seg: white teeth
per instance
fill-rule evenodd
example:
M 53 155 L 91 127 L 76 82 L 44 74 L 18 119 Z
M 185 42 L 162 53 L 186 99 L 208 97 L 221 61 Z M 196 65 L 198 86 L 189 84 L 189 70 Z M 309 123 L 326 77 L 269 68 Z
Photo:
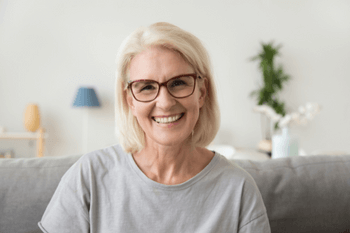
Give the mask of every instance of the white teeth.
M 176 121 L 183 115 L 181 114 L 178 115 L 170 117 L 159 117 L 161 118 L 154 117 L 154 120 L 159 123 L 164 123 L 162 124 L 171 123 Z

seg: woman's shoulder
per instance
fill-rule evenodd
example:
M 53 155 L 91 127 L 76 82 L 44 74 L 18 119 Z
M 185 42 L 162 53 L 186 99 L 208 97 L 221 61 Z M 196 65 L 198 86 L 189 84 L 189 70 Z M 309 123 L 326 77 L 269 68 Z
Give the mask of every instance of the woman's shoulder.
M 255 181 L 251 175 L 245 170 L 241 167 L 233 160 L 229 160 L 221 155 L 220 163 L 223 169 L 225 180 L 223 183 L 226 183 L 226 187 L 222 190 L 227 190 L 230 195 L 234 194 L 239 194 L 240 212 L 240 228 L 245 227 L 245 230 L 251 232 L 250 230 L 259 225 L 264 228 L 263 232 L 268 232 L 269 225 L 267 217 L 266 210 L 261 194 L 257 185 Z
M 117 145 L 114 145 L 99 149 L 83 154 L 79 160 L 78 161 L 82 163 L 96 163 L 101 165 L 107 163 L 113 163 L 122 162 L 123 159 L 128 155 L 122 148 L 119 144 L 115 144 Z
M 72 172 L 77 172 L 78 169 L 81 173 L 88 176 L 91 172 L 96 173 L 101 172 L 105 172 L 112 169 L 115 170 L 116 167 L 123 167 L 126 162 L 128 154 L 125 152 L 119 144 L 115 145 L 96 150 L 87 153 L 81 156 L 71 168 Z
M 219 160 L 217 164 L 216 171 L 217 183 L 222 183 L 222 190 L 226 190 L 230 193 L 237 193 L 244 195 L 243 202 L 248 205 L 253 202 L 261 202 L 261 195 L 257 185 L 255 181 L 251 175 L 245 170 L 238 165 L 236 163 L 234 160 L 229 160 L 225 157 L 219 154 L 217 154 Z M 263 206 L 258 207 L 263 209 Z
M 225 157 L 219 153 L 215 152 L 215 156 L 216 156 L 218 161 L 216 166 L 215 167 L 216 173 L 220 173 L 220 177 L 223 177 L 224 179 L 236 182 L 242 183 L 246 183 L 246 182 L 250 183 L 255 184 L 255 182 L 251 175 L 245 170 L 243 168 L 236 164 L 234 160 L 229 160 Z

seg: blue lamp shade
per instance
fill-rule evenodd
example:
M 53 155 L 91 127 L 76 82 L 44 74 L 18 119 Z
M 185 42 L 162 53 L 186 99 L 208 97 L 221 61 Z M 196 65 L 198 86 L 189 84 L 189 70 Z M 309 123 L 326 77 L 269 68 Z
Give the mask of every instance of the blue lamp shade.
M 75 107 L 99 107 L 100 105 L 96 94 L 93 88 L 80 87 L 76 95 L 73 105 Z

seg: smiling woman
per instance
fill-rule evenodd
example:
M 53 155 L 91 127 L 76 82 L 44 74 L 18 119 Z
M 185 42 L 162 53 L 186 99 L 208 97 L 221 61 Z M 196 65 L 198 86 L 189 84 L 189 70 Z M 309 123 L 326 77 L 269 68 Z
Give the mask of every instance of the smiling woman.
M 219 128 L 219 111 L 217 102 L 215 85 L 212 74 L 209 56 L 199 39 L 187 32 L 175 26 L 165 23 L 157 23 L 147 27 L 143 27 L 138 29 L 129 36 L 123 43 L 117 56 L 117 78 L 116 83 L 117 87 L 116 100 L 116 123 L 121 144 L 127 152 L 132 152 L 139 151 L 144 145 L 145 136 L 143 132 L 132 113 L 127 103 L 124 90 L 130 80 L 130 72 L 129 67 L 131 62 L 136 55 L 140 54 L 151 47 L 163 48 L 173 52 L 176 56 L 181 57 L 181 61 L 191 68 L 189 70 L 197 76 L 203 77 L 207 81 L 206 100 L 204 105 L 201 109 L 200 117 L 193 131 L 192 144 L 204 147 L 208 145 L 214 138 Z M 140 73 L 145 72 L 144 68 L 138 67 Z M 144 74 L 138 79 L 148 79 Z M 173 63 L 172 68 L 178 69 Z M 179 75 L 188 74 L 186 73 L 179 73 Z M 151 75 L 149 79 L 154 79 Z
M 202 79 L 197 88 L 195 87 L 197 75 L 190 76 L 185 74 L 194 72 L 192 66 L 185 61 L 178 53 L 166 48 L 153 46 L 134 57 L 130 63 L 129 68 L 129 74 L 132 84 L 138 83 L 139 80 L 153 78 L 152 82 L 156 83 L 156 87 L 153 95 L 151 101 L 146 101 L 140 100 L 134 97 L 145 97 L 131 86 L 131 91 L 127 90 L 126 97 L 130 110 L 142 129 L 145 142 L 144 151 L 151 145 L 159 150 L 170 150 L 169 146 L 173 145 L 176 147 L 171 149 L 172 151 L 185 148 L 191 146 L 192 138 L 192 130 L 194 129 L 199 117 L 199 110 L 205 103 L 206 88 Z M 177 125 L 173 127 L 164 127 L 164 123 L 173 117 L 177 118 Z M 190 86 L 182 84 L 186 81 Z M 176 82 L 178 87 L 173 87 Z M 159 83 L 163 84 L 161 87 Z M 182 79 L 181 85 L 179 84 Z M 133 96 L 129 93 L 132 92 Z
M 195 36 L 169 23 L 157 23 L 147 27 L 138 29 L 124 41 L 117 56 L 116 93 L 116 120 L 121 144 L 92 152 L 82 156 L 74 166 L 70 168 L 62 179 L 39 225 L 44 232 L 199 232 L 259 232 L 266 233 L 270 232 L 266 210 L 260 193 L 253 179 L 247 172 L 218 153 L 205 148 L 214 138 L 219 128 L 219 112 L 216 97 L 215 86 L 208 55 L 201 43 Z

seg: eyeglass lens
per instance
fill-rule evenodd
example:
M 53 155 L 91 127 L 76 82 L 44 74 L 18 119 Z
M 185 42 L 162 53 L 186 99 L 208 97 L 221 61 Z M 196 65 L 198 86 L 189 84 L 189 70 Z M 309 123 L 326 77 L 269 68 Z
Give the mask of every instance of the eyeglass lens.
M 179 98 L 188 96 L 192 94 L 195 86 L 195 81 L 194 77 L 190 76 L 181 76 L 181 77 L 170 79 L 167 83 L 167 89 L 170 94 L 175 97 Z M 158 94 L 159 90 L 159 83 L 155 81 L 147 80 L 142 80 L 132 83 L 131 89 L 135 98 L 140 101 L 150 101 L 156 98 Z

